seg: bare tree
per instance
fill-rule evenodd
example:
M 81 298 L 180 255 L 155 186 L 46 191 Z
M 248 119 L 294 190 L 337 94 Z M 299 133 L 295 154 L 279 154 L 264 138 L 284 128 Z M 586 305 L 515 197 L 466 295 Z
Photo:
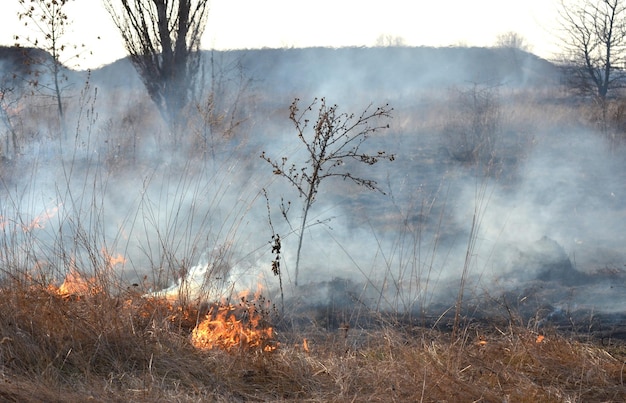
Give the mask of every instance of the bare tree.
M 18 18 L 27 27 L 33 27 L 35 37 L 28 36 L 21 38 L 16 34 L 14 38 L 19 46 L 22 39 L 32 46 L 47 51 L 51 56 L 44 55 L 37 59 L 27 61 L 34 66 L 41 66 L 48 70 L 52 78 L 52 84 L 40 81 L 41 72 L 35 68 L 31 72 L 33 76 L 29 81 L 34 87 L 52 92 L 56 101 L 62 133 L 66 134 L 65 123 L 65 113 L 63 101 L 63 93 L 66 88 L 63 83 L 66 79 L 64 63 L 71 59 L 80 57 L 82 46 L 74 45 L 70 46 L 64 41 L 67 28 L 70 22 L 65 8 L 71 0 L 18 0 L 22 10 L 18 12 Z M 40 55 L 36 52 L 30 52 L 29 55 Z M 68 55 L 64 53 L 71 50 L 75 51 Z
M 24 93 L 23 90 L 16 80 L 10 75 L 5 75 L 0 80 L 0 120 L 7 130 L 7 135 L 2 156 L 10 159 L 19 154 L 18 133 L 16 126 L 16 121 L 19 117 L 22 98 Z
M 182 112 L 189 102 L 201 60 L 199 52 L 201 37 L 205 27 L 208 13 L 208 0 L 104 0 L 105 5 L 120 33 L 135 68 L 141 77 L 150 96 L 171 129 L 179 125 L 182 120 Z M 116 7 L 115 2 L 122 7 Z
M 626 4 L 619 0 L 587 0 L 575 3 L 567 3 L 561 0 L 561 8 L 560 15 L 564 36 L 562 40 L 565 52 L 564 65 L 569 82 L 574 88 L 582 93 L 595 95 L 603 104 L 610 90 L 621 87 L 624 83 L 624 74 L 616 74 L 618 69 L 624 68 L 626 45 Z
M 400 36 L 395 36 L 391 34 L 382 34 L 377 37 L 376 42 L 376 47 L 402 47 L 407 46 L 406 40 Z
M 510 31 L 505 33 L 499 34 L 496 39 L 496 47 L 517 50 L 525 51 L 529 51 L 531 47 L 523 36 L 514 31 Z
M 510 31 L 500 34 L 496 38 L 495 47 L 501 49 L 510 64 L 511 73 L 514 73 L 520 80 L 524 80 L 524 65 L 527 58 L 526 52 L 530 52 L 531 47 L 523 36 L 516 32 L 512 31 Z
M 451 88 L 446 104 L 451 107 L 442 131 L 442 138 L 444 145 L 452 159 L 463 164 L 481 166 L 485 173 L 494 173 L 492 171 L 497 149 L 497 143 L 500 132 L 502 116 L 498 87 L 475 83 L 470 88 Z

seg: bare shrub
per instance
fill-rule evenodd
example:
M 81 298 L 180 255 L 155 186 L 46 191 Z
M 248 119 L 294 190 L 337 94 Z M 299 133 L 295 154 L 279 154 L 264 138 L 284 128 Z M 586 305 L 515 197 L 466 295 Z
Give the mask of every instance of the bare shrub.
M 501 110 L 497 87 L 474 84 L 468 89 L 454 89 L 450 90 L 448 103 L 449 107 L 448 111 L 449 115 L 442 130 L 442 135 L 444 146 L 451 158 L 464 164 L 471 165 L 483 164 L 487 166 L 492 162 L 495 156 L 496 148 L 501 122 Z
M 390 127 L 385 120 L 390 118 L 392 109 L 385 105 L 375 109 L 367 108 L 359 115 L 339 112 L 337 105 L 328 106 L 324 97 L 320 100 L 316 99 L 302 111 L 298 105 L 300 99 L 295 99 L 290 107 L 290 119 L 294 124 L 298 138 L 306 148 L 306 158 L 304 162 L 289 163 L 289 157 L 275 159 L 264 152 L 260 156 L 271 165 L 275 174 L 283 177 L 296 188 L 303 202 L 295 271 L 295 284 L 297 285 L 302 242 L 307 223 L 308 214 L 317 196 L 321 182 L 328 178 L 334 177 L 353 182 L 368 189 L 382 191 L 374 180 L 354 176 L 349 169 L 349 161 L 373 165 L 382 160 L 394 161 L 395 156 L 384 151 L 369 153 L 360 149 L 364 142 L 372 135 Z M 307 116 L 319 102 L 318 118 L 312 123 Z

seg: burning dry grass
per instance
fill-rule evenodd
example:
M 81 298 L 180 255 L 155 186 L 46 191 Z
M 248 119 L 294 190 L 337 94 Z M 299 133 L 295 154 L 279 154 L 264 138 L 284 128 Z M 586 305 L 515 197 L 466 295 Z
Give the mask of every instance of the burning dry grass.
M 208 313 L 194 328 L 191 335 L 191 342 L 196 348 L 205 350 L 222 349 L 229 352 L 235 349 L 259 349 L 266 352 L 274 351 L 278 346 L 273 341 L 273 328 L 266 323 L 263 313 L 259 311 L 255 303 L 248 303 L 244 297 L 238 307 L 231 304 L 219 304 L 211 306 Z
M 626 401 L 625 370 L 626 348 L 621 345 L 602 346 L 593 342 L 578 342 L 557 333 L 539 335 L 525 328 L 509 328 L 504 331 L 486 325 L 466 331 L 456 340 L 449 333 L 423 328 L 387 324 L 374 329 L 280 329 L 273 333 L 266 322 L 255 331 L 263 335 L 261 345 L 240 341 L 225 348 L 222 341 L 209 348 L 194 345 L 194 336 L 203 320 L 225 318 L 222 328 L 239 323 L 250 330 L 252 322 L 245 318 L 260 310 L 254 303 L 243 300 L 235 308 L 222 305 L 201 308 L 176 306 L 162 300 L 142 298 L 138 292 L 127 291 L 115 296 L 102 292 L 63 295 L 53 287 L 7 284 L 2 287 L 0 302 L 0 399 L 7 401 L 200 401 L 514 401 L 518 402 L 603 401 Z

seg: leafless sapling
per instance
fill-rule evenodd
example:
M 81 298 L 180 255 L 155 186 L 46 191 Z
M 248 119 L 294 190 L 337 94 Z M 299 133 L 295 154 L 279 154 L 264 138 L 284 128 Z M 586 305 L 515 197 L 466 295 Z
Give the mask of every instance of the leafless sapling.
M 62 83 L 67 80 L 65 63 L 77 58 L 83 53 L 84 45 L 69 45 L 66 39 L 66 30 L 71 23 L 66 11 L 67 7 L 71 0 L 58 0 L 54 1 L 44 0 L 17 0 L 22 8 L 18 13 L 18 17 L 25 27 L 33 28 L 33 35 L 22 38 L 18 35 L 14 36 L 17 46 L 21 46 L 21 42 L 25 40 L 29 45 L 45 50 L 50 56 L 36 52 L 30 52 L 38 58 L 27 62 L 34 67 L 32 71 L 33 78 L 29 80 L 33 87 L 51 92 L 55 98 L 59 117 L 62 134 L 67 135 L 65 124 L 65 111 L 63 101 L 63 94 L 67 87 Z M 41 67 L 50 72 L 52 84 L 40 81 L 41 71 L 36 68 Z
M 4 77 L 0 78 L 0 119 L 7 131 L 4 148 L 2 151 L 2 157 L 10 159 L 19 154 L 18 133 L 15 120 L 19 118 L 19 110 L 23 95 L 23 90 L 9 74 Z
M 384 193 L 378 186 L 376 181 L 353 175 L 346 163 L 351 160 L 372 166 L 382 160 L 394 161 L 395 156 L 384 151 L 369 153 L 362 150 L 363 143 L 372 135 L 388 128 L 392 110 L 387 104 L 375 109 L 370 105 L 359 115 L 339 111 L 337 104 L 329 106 L 324 98 L 314 100 L 302 111 L 299 106 L 299 99 L 295 98 L 291 105 L 289 118 L 295 127 L 297 136 L 306 149 L 306 160 L 302 162 L 290 162 L 288 157 L 274 159 L 263 152 L 260 156 L 272 166 L 274 174 L 284 177 L 289 183 L 297 189 L 299 196 L 303 199 L 302 214 L 299 229 L 294 282 L 297 287 L 303 237 L 308 221 L 308 214 L 315 201 L 322 181 L 333 177 L 351 181 L 358 185 Z M 313 123 L 308 117 L 317 106 L 317 118 Z

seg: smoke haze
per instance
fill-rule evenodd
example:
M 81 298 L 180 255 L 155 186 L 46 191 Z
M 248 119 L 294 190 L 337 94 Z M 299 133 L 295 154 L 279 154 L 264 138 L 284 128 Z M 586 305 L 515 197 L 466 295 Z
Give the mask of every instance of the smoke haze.
M 17 259 L 28 269 L 45 263 L 61 278 L 70 265 L 96 272 L 103 257 L 100 249 L 125 256 L 125 264 L 115 267 L 124 284 L 142 284 L 149 293 L 179 284 L 179 279 L 194 272 L 214 288 L 205 295 L 213 297 L 262 284 L 274 299 L 278 298 L 278 279 L 270 273 L 272 225 L 283 241 L 281 257 L 286 298 L 308 299 L 312 304 L 358 302 L 380 310 L 419 311 L 453 304 L 463 269 L 469 261 L 468 296 L 478 299 L 513 293 L 520 300 L 530 295 L 559 309 L 573 306 L 607 312 L 623 312 L 626 213 L 623 151 L 579 117 L 578 107 L 559 86 L 557 68 L 530 54 L 503 49 L 355 48 L 234 51 L 215 53 L 219 82 L 225 95 L 215 111 L 225 119 L 210 127 L 194 114 L 185 133 L 168 133 L 127 60 L 93 71 L 90 82 L 73 104 L 70 137 L 59 141 L 49 126 L 54 113 L 45 97 L 24 108 L 22 115 L 39 119 L 23 120 L 21 155 L 5 162 L 0 213 L 4 219 L 4 260 Z M 292 286 L 301 198 L 259 157 L 261 153 L 303 162 L 302 149 L 289 119 L 289 105 L 298 96 L 304 105 L 321 96 L 344 112 L 358 114 L 368 107 L 389 104 L 394 110 L 389 129 L 370 138 L 365 146 L 371 151 L 385 150 L 398 156 L 395 162 L 353 167 L 355 176 L 375 179 L 386 194 L 371 192 L 342 180 L 323 182 L 304 237 L 300 289 Z M 478 87 L 491 103 L 494 143 L 484 154 L 464 155 L 457 137 L 472 115 L 458 113 L 460 94 L 475 94 Z M 218 83 L 207 81 L 199 91 L 200 110 Z M 47 211 L 46 222 L 25 231 L 28 224 Z M 229 120 L 239 122 L 231 136 L 222 135 Z M 288 224 L 281 213 L 281 202 L 291 202 Z M 87 79 L 77 73 L 70 78 L 77 90 Z M 467 253 L 473 222 L 475 246 Z M 180 136 L 175 148 L 172 136 Z

